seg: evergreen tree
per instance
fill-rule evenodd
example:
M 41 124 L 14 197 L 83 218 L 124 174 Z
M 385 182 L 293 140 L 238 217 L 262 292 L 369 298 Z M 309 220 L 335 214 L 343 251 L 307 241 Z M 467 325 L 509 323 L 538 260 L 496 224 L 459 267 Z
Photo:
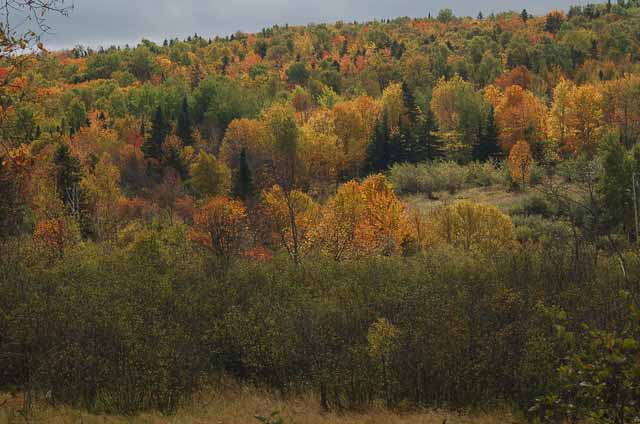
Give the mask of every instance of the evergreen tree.
M 417 121 L 419 110 L 416 104 L 414 96 L 407 84 L 404 82 L 402 83 L 403 101 L 405 106 L 410 120 L 412 124 L 415 124 Z
M 430 108 L 420 117 L 417 141 L 420 149 L 420 161 L 437 159 L 443 156 L 443 152 L 442 141 L 438 135 L 439 127 L 435 115 Z
M 477 143 L 473 146 L 472 155 L 472 159 L 483 162 L 499 157 L 501 153 L 501 150 L 498 141 L 498 131 L 493 108 L 490 108 L 485 125 L 481 128 Z
M 253 192 L 253 182 L 246 154 L 246 149 L 243 148 L 239 157 L 239 165 L 235 175 L 233 192 L 238 198 L 246 199 L 252 196 Z
M 62 143 L 54 153 L 53 162 L 56 167 L 56 189 L 59 196 L 62 201 L 67 204 L 71 201 L 71 197 L 74 189 L 76 189 L 82 177 L 80 160 L 76 157 L 72 155 L 68 145 Z
M 178 174 L 182 181 L 185 181 L 188 177 L 188 170 L 178 149 L 177 146 L 171 143 L 167 143 L 167 144 L 163 150 L 163 155 L 162 162 L 163 166 L 169 168 L 173 168 Z
M 162 157 L 162 146 L 169 133 L 169 124 L 163 112 L 162 108 L 158 106 L 153 117 L 151 125 L 151 134 L 149 138 L 145 140 L 142 146 L 142 150 L 146 158 L 152 158 L 160 160 Z
M 194 143 L 192 128 L 192 121 L 187 100 L 186 96 L 183 100 L 181 109 L 178 116 L 176 129 L 176 133 L 181 140 L 184 146 L 188 146 Z
M 367 152 L 365 166 L 365 172 L 368 174 L 384 171 L 388 168 L 389 162 L 389 154 L 390 132 L 388 122 L 388 116 L 385 110 L 383 118 L 377 121 L 374 128 L 372 139 L 367 147 Z

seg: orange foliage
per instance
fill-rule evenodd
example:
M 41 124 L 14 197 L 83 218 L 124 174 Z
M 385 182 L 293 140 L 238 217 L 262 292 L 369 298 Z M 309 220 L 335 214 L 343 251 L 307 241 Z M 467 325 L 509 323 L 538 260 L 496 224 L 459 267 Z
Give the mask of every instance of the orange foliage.
M 362 184 L 352 181 L 342 185 L 336 194 L 324 207 L 321 221 L 316 231 L 316 237 L 323 251 L 336 260 L 340 260 L 375 254 L 383 254 L 387 255 L 401 253 L 404 244 L 408 239 L 411 233 L 409 221 L 403 204 L 397 197 L 383 175 L 376 175 L 368 178 Z
M 507 88 L 497 101 L 495 109 L 496 120 L 500 129 L 500 141 L 502 149 L 506 153 L 510 152 L 512 146 L 519 140 L 526 140 L 530 142 L 536 142 L 544 139 L 546 122 L 546 108 L 545 104 L 529 91 L 524 89 L 518 85 L 512 85 Z
M 78 228 L 66 219 L 62 218 L 54 219 L 44 220 L 37 223 L 34 233 L 34 239 L 57 251 L 61 255 L 65 249 L 74 244 L 79 238 Z
M 190 239 L 194 242 L 203 246 L 212 251 L 216 256 L 227 259 L 239 254 L 246 243 L 248 236 L 248 227 L 246 210 L 242 202 L 223 196 L 218 196 L 211 199 L 201 207 L 196 209 L 194 213 L 194 225 L 190 234 Z
M 519 183 L 524 190 L 527 184 L 530 180 L 534 164 L 529 143 L 524 140 L 520 140 L 512 147 L 509 157 L 509 169 L 513 180 Z

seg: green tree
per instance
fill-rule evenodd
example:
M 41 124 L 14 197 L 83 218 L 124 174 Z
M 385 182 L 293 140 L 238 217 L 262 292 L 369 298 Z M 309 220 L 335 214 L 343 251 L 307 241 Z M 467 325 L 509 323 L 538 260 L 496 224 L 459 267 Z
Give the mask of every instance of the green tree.
M 485 162 L 485 161 L 499 157 L 501 150 L 499 145 L 498 130 L 493 109 L 491 106 L 487 114 L 487 118 L 483 126 L 482 126 L 480 135 L 476 144 L 474 145 L 472 153 L 472 158 L 477 161 Z
M 162 108 L 158 105 L 152 119 L 151 126 L 151 133 L 148 139 L 146 139 L 142 146 L 142 150 L 146 158 L 151 158 L 160 160 L 163 152 L 162 147 L 169 133 L 170 129 L 169 123 L 166 118 Z
M 233 192 L 235 196 L 244 199 L 250 198 L 253 194 L 254 187 L 253 186 L 253 181 L 247 157 L 246 149 L 244 148 L 240 151 L 238 168 L 235 175 Z
M 181 108 L 178 116 L 176 128 L 176 133 L 181 140 L 184 146 L 189 146 L 194 143 L 193 134 L 193 124 L 188 103 L 186 96 L 183 100 Z
M 205 152 L 201 151 L 191 168 L 191 185 L 200 198 L 204 198 L 214 196 L 224 195 L 228 192 L 230 184 L 230 171 L 225 165 L 217 160 L 216 157 Z

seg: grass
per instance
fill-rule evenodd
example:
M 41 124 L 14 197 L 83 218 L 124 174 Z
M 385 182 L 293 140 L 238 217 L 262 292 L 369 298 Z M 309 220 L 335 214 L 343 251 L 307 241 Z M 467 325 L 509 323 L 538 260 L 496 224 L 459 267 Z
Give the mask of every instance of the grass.
M 491 204 L 497 207 L 506 213 L 514 206 L 519 204 L 534 193 L 531 189 L 526 192 L 513 192 L 505 190 L 503 186 L 495 185 L 496 186 L 471 188 L 459 191 L 452 195 L 447 192 L 439 192 L 434 195 L 435 199 L 430 199 L 423 195 L 415 195 L 403 197 L 410 207 L 426 212 L 444 204 L 459 200 L 468 200 L 474 202 Z
M 466 414 L 437 410 L 417 411 L 402 413 L 375 408 L 365 412 L 340 414 L 321 412 L 317 399 L 310 397 L 303 397 L 284 401 L 270 394 L 255 389 L 245 388 L 230 385 L 217 390 L 213 390 L 199 396 L 188 406 L 179 410 L 175 416 L 164 416 L 160 414 L 148 413 L 133 417 L 95 415 L 66 407 L 56 408 L 39 404 L 30 416 L 28 421 L 17 412 L 19 400 L 10 402 L 0 409 L 0 424 L 32 422 L 57 424 L 70 423 L 95 424 L 101 423 L 120 424 L 130 423 L 151 424 L 184 424 L 188 423 L 201 424 L 207 423 L 222 424 L 260 424 L 255 415 L 269 415 L 274 411 L 279 411 L 284 424 L 468 424 L 512 424 L 520 423 L 510 413 L 476 414 Z M 0 404 L 3 399 L 0 394 Z

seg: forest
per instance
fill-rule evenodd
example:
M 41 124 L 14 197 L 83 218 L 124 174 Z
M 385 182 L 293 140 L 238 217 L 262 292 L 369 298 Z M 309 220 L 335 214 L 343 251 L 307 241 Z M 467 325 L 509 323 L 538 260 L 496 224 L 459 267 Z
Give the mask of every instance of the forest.
M 33 33 L 19 34 L 0 24 L 0 392 L 20 397 L 24 415 L 40 400 L 97 413 L 131 415 L 155 410 L 168 416 L 226 378 L 286 398 L 311 394 L 322 411 L 344 412 L 383 408 L 394 411 L 494 409 L 509 408 L 525 423 L 639 423 L 640 414 L 640 2 L 623 0 L 531 15 L 526 10 L 462 18 L 445 8 L 435 16 L 264 28 L 261 32 L 210 38 L 201 35 L 121 46 L 50 51 Z M 38 16 L 43 3 L 29 1 L 21 5 Z

